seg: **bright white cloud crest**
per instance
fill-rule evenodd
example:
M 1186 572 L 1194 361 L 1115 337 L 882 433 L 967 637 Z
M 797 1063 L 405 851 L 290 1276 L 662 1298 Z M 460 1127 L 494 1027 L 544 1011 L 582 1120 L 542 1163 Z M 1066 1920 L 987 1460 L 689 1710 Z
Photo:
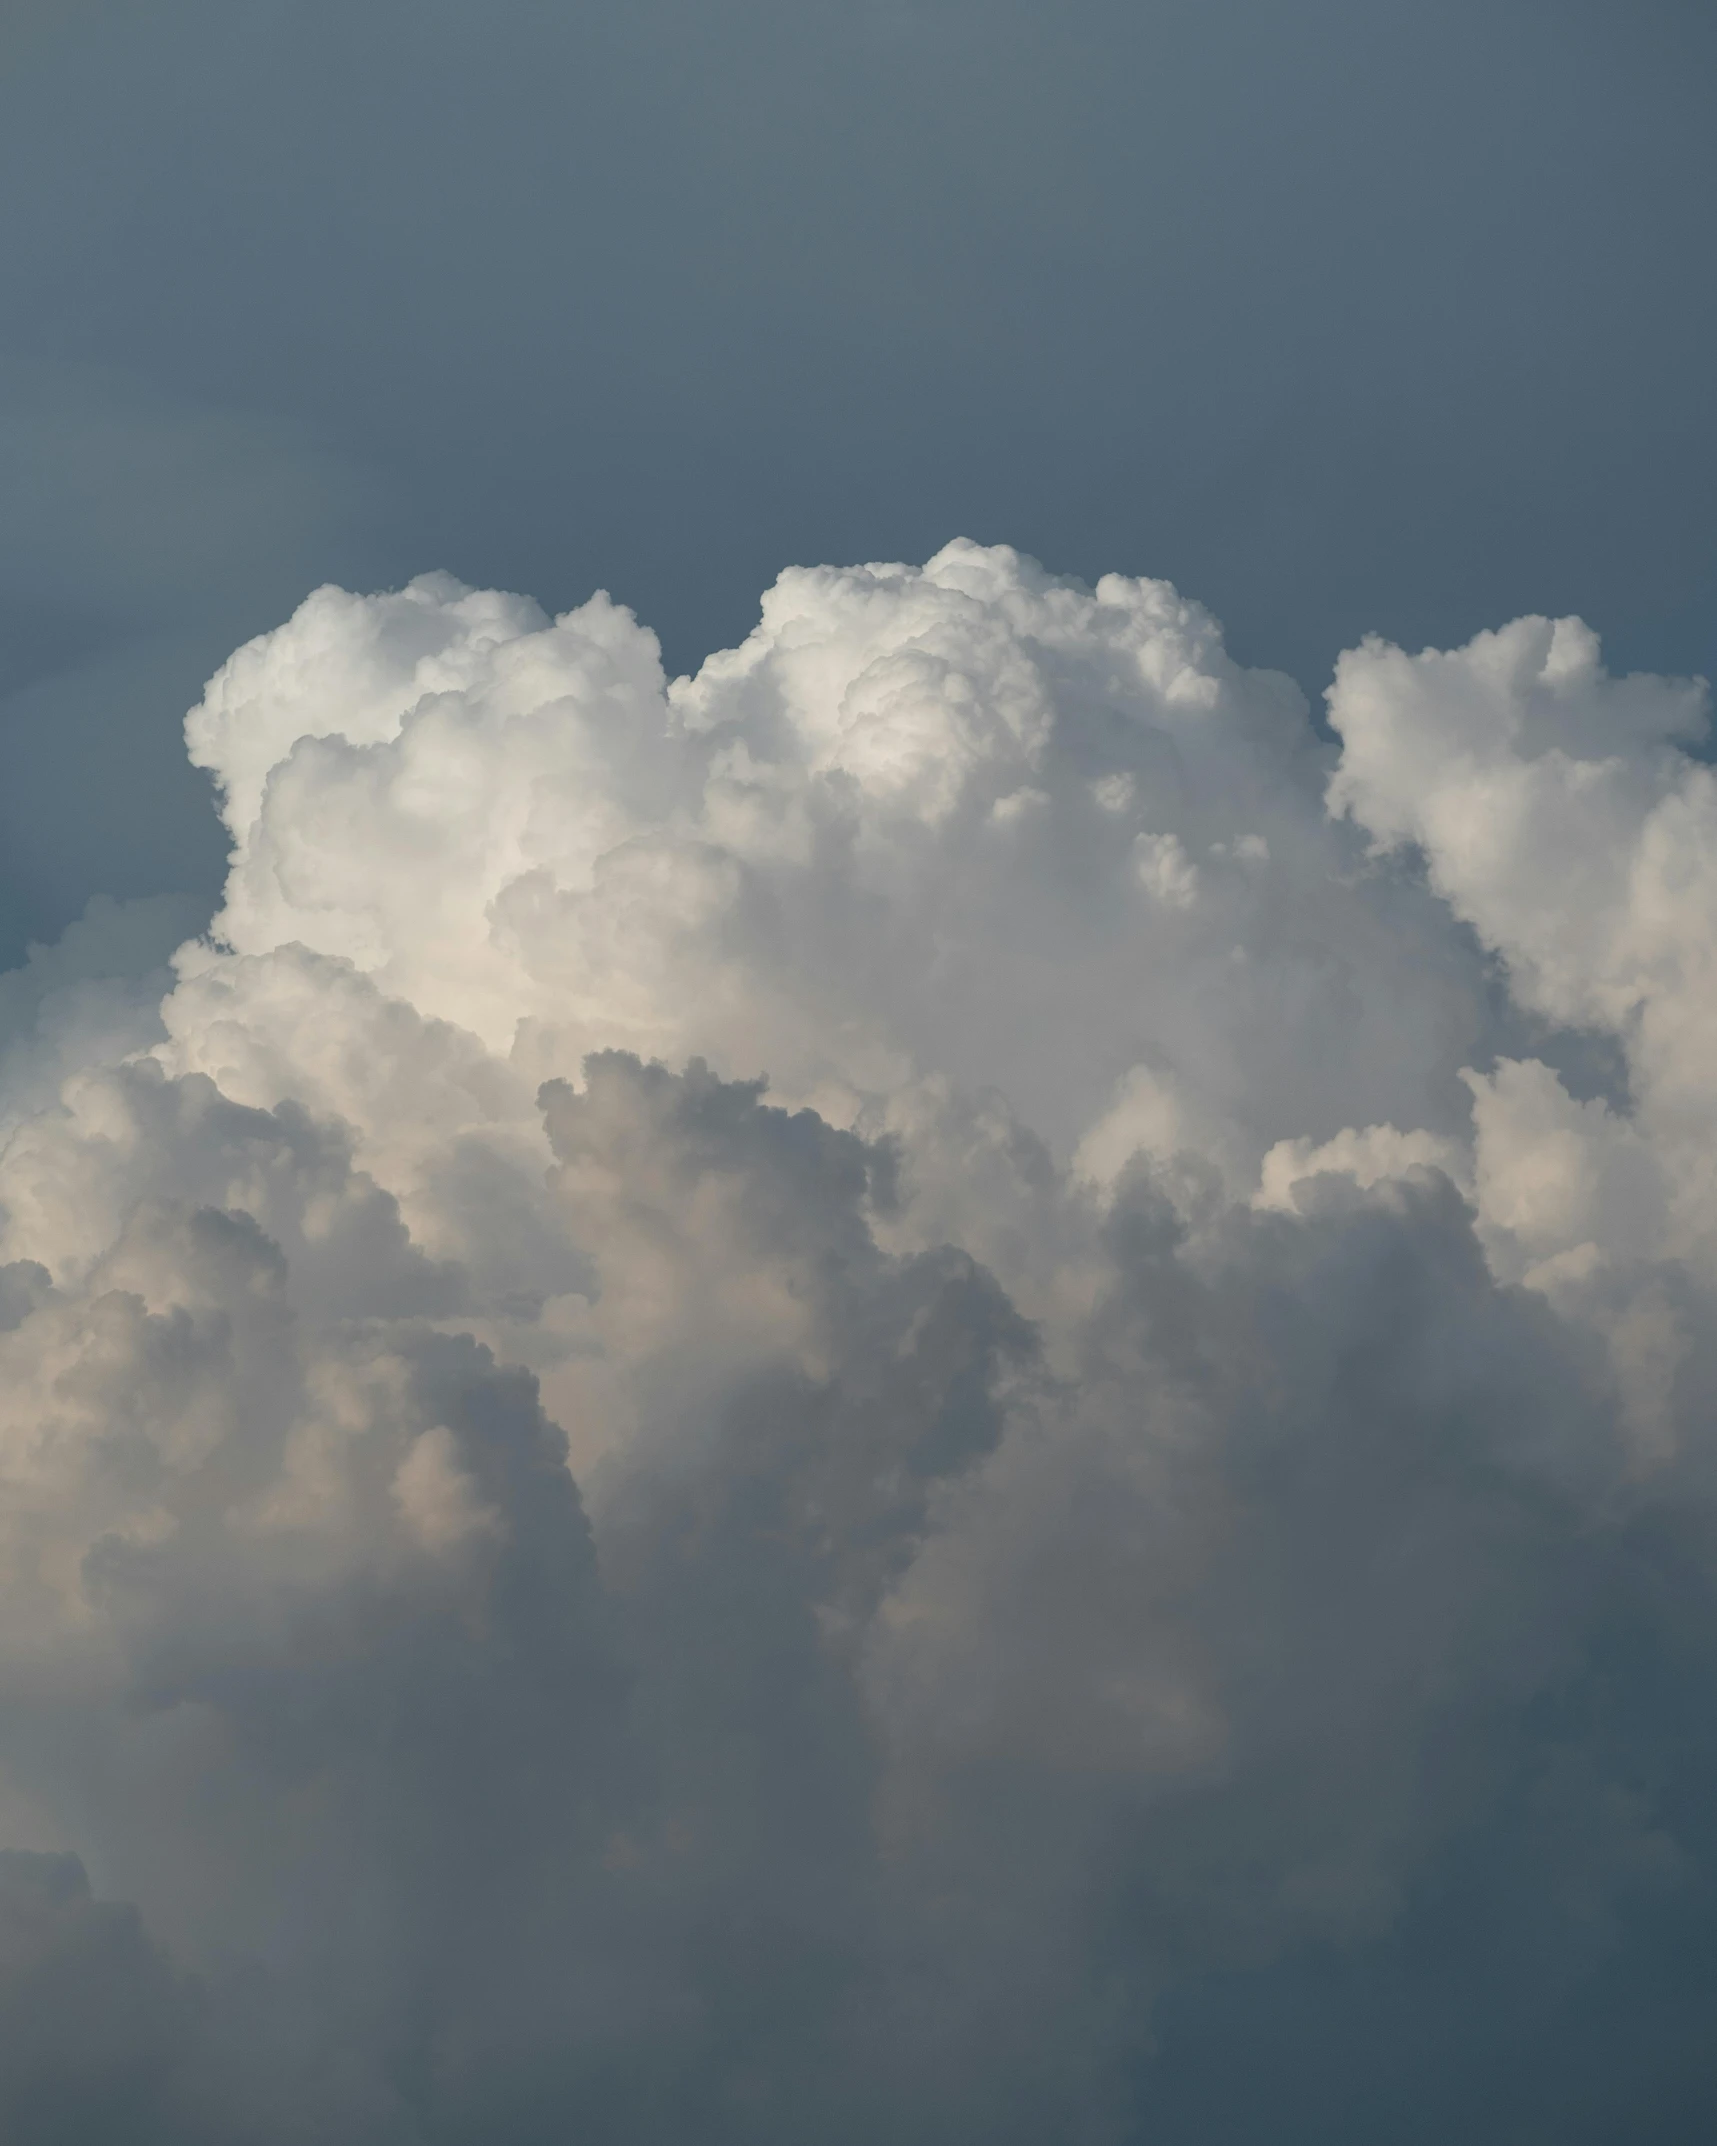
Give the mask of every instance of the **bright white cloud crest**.
M 603 597 L 562 618 L 434 576 L 382 598 L 324 590 L 223 667 L 187 726 L 234 843 L 225 909 L 153 984 L 171 919 L 104 912 L 18 983 L 0 1174 L 0 1820 L 0 2010 L 82 1991 L 77 2063 L 42 2035 L 0 2065 L 14 2122 L 71 2092 L 86 2136 L 321 2139 L 1120 2139 L 1195 2087 L 1167 2041 L 1304 1960 L 1384 1959 L 1408 1990 L 1431 1896 L 1473 1900 L 1535 1961 L 1512 1997 L 1540 2037 L 1703 1877 L 1711 1839 L 1676 1710 L 1708 1703 L 1710 1303 L 1717 1276 L 1717 804 L 1697 688 L 1606 674 L 1583 626 L 1527 619 L 1448 655 L 1368 645 L 1342 659 L 1322 742 L 1289 682 L 1232 664 L 1209 617 L 1159 582 L 1060 583 L 1009 551 L 954 544 L 925 566 L 786 573 L 747 643 L 668 683 L 651 635 Z M 1605 1682 L 1617 1635 L 1678 1686 L 1628 1709 Z M 1346 2034 L 1339 1994 L 1305 2034 Z M 1427 1985 L 1459 2017 L 1464 1976 Z

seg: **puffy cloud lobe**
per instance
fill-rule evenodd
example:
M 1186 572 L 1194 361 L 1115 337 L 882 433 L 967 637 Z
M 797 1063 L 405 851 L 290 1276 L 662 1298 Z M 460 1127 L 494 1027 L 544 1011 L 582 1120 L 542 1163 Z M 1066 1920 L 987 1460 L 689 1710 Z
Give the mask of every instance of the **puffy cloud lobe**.
M 1472 1050 L 1471 978 L 1434 907 L 1405 890 L 1392 905 L 1344 900 L 1338 881 L 1362 856 L 1322 812 L 1319 751 L 1288 681 L 1234 668 L 1207 617 L 1163 585 L 1106 578 L 1092 596 L 1055 583 L 1011 554 L 956 544 L 920 572 L 892 566 L 784 575 L 748 644 L 665 686 L 652 638 L 601 598 L 556 622 L 431 581 L 368 606 L 324 591 L 290 625 L 234 658 L 190 723 L 194 753 L 224 787 L 238 851 L 218 932 L 238 953 L 267 954 L 292 941 L 337 958 L 533 1070 L 570 1072 L 587 1049 L 626 1047 L 676 1063 L 698 1053 L 730 1077 L 767 1070 L 777 1093 L 850 1114 L 925 1074 L 1000 1089 L 1041 1133 L 1070 1145 L 1116 1083 L 1143 1061 L 1239 1122 L 1279 1116 L 1282 1137 L 1333 1133 L 1414 1088 L 1424 1110 L 1463 1111 L 1456 1074 Z M 1342 1042 L 1291 1093 L 1254 1075 L 1265 1027 L 1288 1017 Z M 1264 972 L 1248 991 L 1216 987 L 1237 958 Z M 350 662 L 351 688 L 326 691 L 324 673 Z M 1424 970 L 1408 987 L 1398 973 L 1409 948 Z
M 1384 844 L 1415 843 L 1425 852 L 1434 886 L 1508 965 L 1512 989 L 1521 1000 L 1560 1026 L 1596 1028 L 1616 1037 L 1625 1051 L 1632 1114 L 1642 1136 L 1677 1181 L 1677 1196 L 1662 1224 L 1665 1247 L 1710 1262 L 1712 1065 L 1717 1064 L 1717 845 L 1717 783 L 1709 767 L 1676 748 L 1709 728 L 1704 687 L 1650 678 L 1611 679 L 1602 669 L 1595 637 L 1577 621 L 1523 620 L 1454 654 L 1402 654 L 1373 644 L 1342 658 L 1329 708 L 1345 750 L 1330 796 Z M 1490 1115 L 1532 1113 L 1519 1079 L 1491 1092 Z
M 37 2136 L 381 2140 L 1121 2140 L 1220 2119 L 1234 2139 L 1403 2135 L 1419 2116 L 1478 2138 L 1703 2134 L 1712 1856 L 1710 1457 L 1709 944 L 1695 689 L 1605 676 L 1584 628 L 1524 621 L 1450 656 L 1356 651 L 1332 690 L 1333 752 L 1286 681 L 1233 666 L 1210 619 L 1157 582 L 1059 583 L 1011 552 L 955 544 L 928 564 L 785 574 L 748 643 L 668 682 L 649 634 L 603 597 L 562 619 L 434 576 L 379 599 L 326 590 L 229 662 L 188 724 L 235 843 L 225 911 L 160 989 L 154 919 L 99 917 L 1 987 L 10 1136 L 0 1169 L 0 1983 L 7 2116 Z M 1499 2090 L 1499 2036 L 1531 2061 Z

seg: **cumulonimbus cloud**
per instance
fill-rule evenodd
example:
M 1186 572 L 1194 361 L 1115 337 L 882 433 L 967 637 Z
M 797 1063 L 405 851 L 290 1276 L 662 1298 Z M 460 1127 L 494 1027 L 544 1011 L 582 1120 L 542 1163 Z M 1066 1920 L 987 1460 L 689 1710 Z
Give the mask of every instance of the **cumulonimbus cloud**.
M 233 838 L 225 908 L 153 983 L 160 919 L 104 910 L 16 986 L 0 1201 L 0 2106 L 20 2136 L 143 2140 L 992 2142 L 1145 2137 L 1694 2137 L 1710 2120 L 1712 1861 L 1711 1297 L 1717 1282 L 1717 807 L 1699 687 L 1607 675 L 1583 626 L 1526 619 L 1447 655 L 1368 645 L 1342 659 L 1322 737 L 1288 681 L 1235 666 L 1208 616 L 1160 582 L 1061 583 L 1010 551 L 955 543 L 927 564 L 784 574 L 747 643 L 667 682 L 651 634 L 603 597 L 562 618 L 434 576 L 370 599 L 326 588 L 224 666 L 187 725 Z

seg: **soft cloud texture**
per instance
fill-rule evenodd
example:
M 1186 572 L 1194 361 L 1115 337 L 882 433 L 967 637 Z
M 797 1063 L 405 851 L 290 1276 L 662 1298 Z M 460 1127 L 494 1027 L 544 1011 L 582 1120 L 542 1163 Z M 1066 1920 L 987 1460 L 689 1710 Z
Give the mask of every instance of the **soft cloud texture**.
M 1702 688 L 1606 674 L 1584 626 L 1527 619 L 1447 655 L 1369 644 L 1342 659 L 1323 743 L 1290 682 L 1231 662 L 1211 618 L 1162 582 L 1062 583 L 1011 551 L 954 543 L 925 565 L 789 571 L 745 644 L 670 682 L 650 633 L 603 596 L 562 617 L 437 576 L 371 599 L 325 588 L 223 666 L 187 725 L 233 841 L 224 909 L 157 979 L 172 920 L 110 905 L 15 976 L 0 1175 L 0 2044 L 0 2108 L 20 2135 L 85 2139 L 835 2141 L 1703 2138 L 1714 2116 L 1711 1408 L 1713 779 L 1684 749 L 1706 720 Z

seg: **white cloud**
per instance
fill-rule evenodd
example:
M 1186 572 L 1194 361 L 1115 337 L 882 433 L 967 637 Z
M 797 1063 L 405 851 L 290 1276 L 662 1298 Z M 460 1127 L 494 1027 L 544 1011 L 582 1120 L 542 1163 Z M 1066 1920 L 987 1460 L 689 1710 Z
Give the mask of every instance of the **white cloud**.
M 101 915 L 0 988 L 16 1029 L 0 1067 L 14 1127 L 0 1164 L 0 1804 L 17 1848 L 82 1856 L 98 1897 L 32 1863 L 0 1906 L 19 1938 L 21 2003 L 105 2005 L 134 1976 L 158 2019 L 140 2064 L 174 2137 L 529 2138 L 963 2139 L 1124 2138 L 1172 2090 L 1176 2023 L 1327 1959 L 1372 1961 L 1385 2008 L 1469 2004 L 1429 1909 L 1497 1857 L 1524 1877 L 1462 1910 L 1461 1945 L 1651 1959 L 1660 1899 L 1717 1853 L 1680 1722 L 1711 1702 L 1705 1441 L 1713 1391 L 1708 773 L 1675 745 L 1697 726 L 1692 689 L 1604 677 L 1585 629 L 1526 621 L 1449 656 L 1357 651 L 1331 695 L 1338 760 L 1286 682 L 1230 663 L 1211 620 L 1159 582 L 1058 583 L 1009 551 L 954 544 L 928 564 L 785 574 L 745 645 L 670 683 L 649 633 L 602 597 L 560 620 L 436 576 L 379 599 L 325 590 L 227 664 L 188 725 L 235 839 L 225 910 L 159 995 L 150 919 Z M 1546 1965 L 1505 1996 L 1534 2034 L 1576 2002 Z M 1623 1644 L 1649 1669 L 1638 1706 L 1613 1706 L 1602 1665 Z
M 1711 1265 L 1717 1044 L 1717 781 L 1709 766 L 1678 749 L 1676 741 L 1702 738 L 1708 727 L 1708 695 L 1701 684 L 1605 674 L 1594 636 L 1577 621 L 1523 620 L 1458 652 L 1410 657 L 1373 643 L 1343 658 L 1330 697 L 1331 720 L 1345 746 L 1330 798 L 1384 845 L 1416 844 L 1425 854 L 1432 884 L 1505 962 L 1516 999 L 1558 1026 L 1596 1028 L 1625 1046 L 1633 1124 L 1677 1187 L 1663 1246 Z

